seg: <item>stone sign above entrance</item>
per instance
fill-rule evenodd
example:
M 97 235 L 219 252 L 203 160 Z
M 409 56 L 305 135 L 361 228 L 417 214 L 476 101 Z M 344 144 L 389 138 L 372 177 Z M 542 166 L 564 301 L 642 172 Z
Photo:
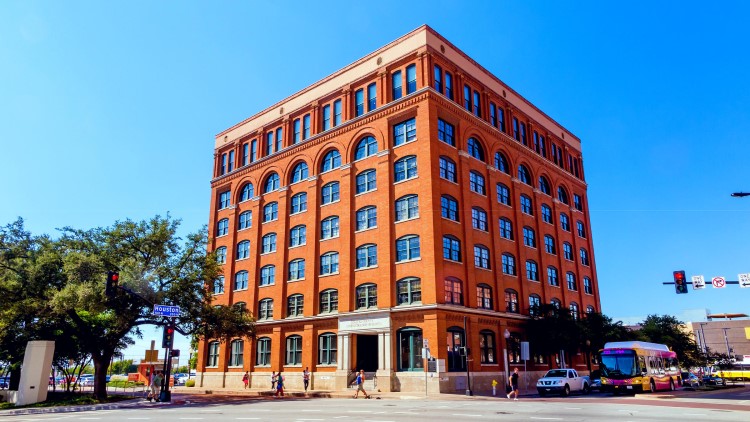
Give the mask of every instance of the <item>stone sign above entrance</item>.
M 378 312 L 359 315 L 340 315 L 338 322 L 339 325 L 338 330 L 339 334 L 346 333 L 370 333 L 390 331 L 390 314 Z

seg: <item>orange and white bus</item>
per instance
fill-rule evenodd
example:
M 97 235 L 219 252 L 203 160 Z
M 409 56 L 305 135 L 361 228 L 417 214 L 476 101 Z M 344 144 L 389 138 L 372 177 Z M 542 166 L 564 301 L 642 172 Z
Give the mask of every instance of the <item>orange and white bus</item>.
M 664 390 L 673 390 L 681 384 L 679 364 L 676 357 L 676 353 L 670 350 L 667 345 L 638 341 L 608 342 L 600 352 L 601 390 L 616 393 L 631 393 Z

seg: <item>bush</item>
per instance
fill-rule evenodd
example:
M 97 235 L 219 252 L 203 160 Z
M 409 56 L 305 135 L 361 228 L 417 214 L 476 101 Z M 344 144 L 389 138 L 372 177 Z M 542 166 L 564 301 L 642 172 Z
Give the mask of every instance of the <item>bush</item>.
M 195 381 L 194 379 L 190 379 L 186 381 L 185 386 L 188 387 L 194 387 L 195 385 Z

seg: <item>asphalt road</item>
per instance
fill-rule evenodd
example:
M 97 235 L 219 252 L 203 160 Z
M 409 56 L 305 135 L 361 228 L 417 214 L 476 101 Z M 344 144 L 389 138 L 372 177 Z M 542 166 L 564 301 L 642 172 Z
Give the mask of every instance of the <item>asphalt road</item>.
M 144 403 L 133 408 L 65 413 L 56 413 L 10 416 L 0 415 L 0 421 L 219 421 L 267 421 L 271 422 L 302 421 L 412 422 L 464 421 L 673 421 L 690 422 L 709 421 L 714 422 L 750 420 L 750 392 L 743 389 L 718 394 L 728 398 L 718 398 L 710 394 L 690 394 L 668 397 L 615 397 L 600 395 L 559 398 L 545 398 L 531 397 L 513 401 L 504 398 L 458 399 L 429 398 L 366 400 L 318 398 L 312 399 L 282 399 L 208 395 L 192 396 L 176 395 L 171 403 Z

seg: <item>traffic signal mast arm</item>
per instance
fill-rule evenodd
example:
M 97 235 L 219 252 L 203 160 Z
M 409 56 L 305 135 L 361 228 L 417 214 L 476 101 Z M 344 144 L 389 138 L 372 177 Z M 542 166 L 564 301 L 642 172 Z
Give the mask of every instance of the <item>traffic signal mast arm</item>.
M 739 284 L 739 281 L 733 281 L 727 280 L 726 279 L 725 284 Z M 664 282 L 661 284 L 666 285 L 672 285 L 676 284 L 674 281 L 672 282 Z M 689 284 L 691 285 L 694 283 L 691 281 L 685 281 L 685 284 Z

